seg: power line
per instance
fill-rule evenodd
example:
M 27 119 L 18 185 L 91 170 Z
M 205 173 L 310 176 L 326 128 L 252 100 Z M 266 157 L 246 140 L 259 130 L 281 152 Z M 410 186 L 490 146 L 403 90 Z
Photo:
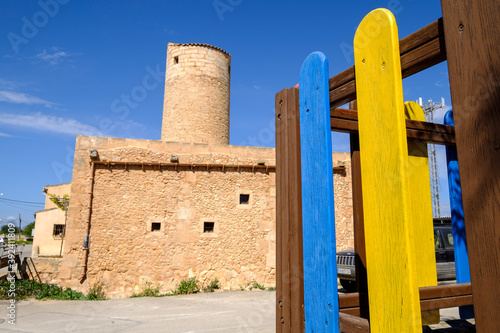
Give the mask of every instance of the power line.
M 46 203 L 35 202 L 25 201 L 9 199 L 4 198 L 0 198 L 0 200 L 5 200 L 5 201 L 21 203 L 26 204 L 43 205 Z
M 25 206 L 21 206 L 18 204 L 6 202 L 1 202 L 0 200 L 0 203 L 7 205 L 16 209 L 19 209 L 24 210 L 28 212 L 33 213 L 33 211 L 37 211 L 36 210 L 34 207 L 29 209 L 22 207 L 27 207 Z

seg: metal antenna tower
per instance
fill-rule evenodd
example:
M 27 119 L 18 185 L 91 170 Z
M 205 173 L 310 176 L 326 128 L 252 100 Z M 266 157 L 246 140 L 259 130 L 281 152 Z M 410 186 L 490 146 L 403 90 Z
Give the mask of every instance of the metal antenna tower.
M 437 162 L 436 153 L 436 148 L 434 144 L 428 144 L 428 153 L 430 173 L 431 189 L 432 202 L 433 210 L 433 217 L 441 217 L 440 209 L 439 186 L 439 182 Z M 428 122 L 434 122 L 434 111 L 441 108 L 445 106 L 444 98 L 442 96 L 440 102 L 434 102 L 430 99 L 426 102 L 422 104 L 422 98 L 418 98 L 418 104 L 423 108 L 427 123 Z

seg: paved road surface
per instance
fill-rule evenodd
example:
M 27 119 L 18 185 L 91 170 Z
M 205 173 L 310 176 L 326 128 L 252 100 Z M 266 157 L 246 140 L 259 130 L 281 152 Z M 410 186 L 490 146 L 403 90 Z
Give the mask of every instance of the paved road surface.
M 140 298 L 100 301 L 24 301 L 17 304 L 16 313 L 17 317 L 15 327 L 6 321 L 0 323 L 0 332 L 148 332 L 196 333 L 207 332 L 235 333 L 242 332 L 275 332 L 275 292 L 261 291 L 235 291 L 157 298 Z M 6 319 L 8 301 L 0 301 L 0 318 Z
M 16 304 L 16 326 L 7 323 L 7 306 L 10 301 L 0 301 L 0 332 L 92 332 L 129 332 L 152 333 L 157 332 L 180 333 L 219 333 L 275 332 L 275 292 L 263 291 L 232 291 L 180 296 L 153 298 L 139 298 L 99 301 L 23 301 Z M 430 333 L 475 332 L 474 327 L 468 322 L 458 321 L 458 308 L 441 310 L 441 319 L 448 322 L 424 328 L 423 332 Z

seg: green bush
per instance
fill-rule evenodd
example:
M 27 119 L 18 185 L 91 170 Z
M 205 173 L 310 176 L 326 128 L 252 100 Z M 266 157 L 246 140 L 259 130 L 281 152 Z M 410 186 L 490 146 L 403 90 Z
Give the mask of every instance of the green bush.
M 133 298 L 138 297 L 150 297 L 165 296 L 160 294 L 161 284 L 156 284 L 152 281 L 150 280 L 146 280 L 141 283 L 142 292 L 138 293 L 134 293 L 131 297 Z
M 130 298 L 143 297 L 157 297 L 170 296 L 191 294 L 195 294 L 201 291 L 200 290 L 199 281 L 194 277 L 187 280 L 183 280 L 177 285 L 176 289 L 168 293 L 164 294 L 160 294 L 161 284 L 155 284 L 152 280 L 147 280 L 141 283 L 142 291 L 139 293 L 134 293 Z M 219 282 L 216 278 L 213 282 L 212 280 L 209 285 L 202 290 L 206 290 L 213 289 L 212 291 L 219 288 Z
M 250 286 L 250 290 L 255 289 L 265 290 L 266 288 L 264 286 L 260 284 L 255 281 L 253 281 Z
M 213 292 L 216 290 L 220 289 L 219 282 L 219 281 L 216 277 L 215 279 L 211 281 L 204 287 L 203 288 L 203 292 Z
M 198 285 L 199 281 L 194 277 L 187 280 L 182 280 L 175 291 L 174 290 L 173 295 L 178 295 L 193 294 L 197 293 L 201 290 L 200 289 Z
M 89 300 L 104 300 L 106 299 L 106 295 L 104 291 L 103 286 L 101 282 L 95 282 L 91 288 L 90 288 L 86 298 Z
M 14 282 L 13 291 L 11 289 L 11 283 L 8 281 L 4 281 L 0 282 L 0 299 L 9 299 L 22 300 L 30 298 L 41 299 L 51 299 L 74 300 L 86 299 L 85 295 L 80 292 L 74 291 L 69 288 L 64 289 L 57 285 L 40 283 L 33 280 L 19 280 Z
M 92 300 L 84 295 L 83 293 L 75 291 L 69 288 L 66 288 L 66 289 L 62 291 L 60 295 L 57 299 L 68 300 L 84 300 L 88 299 Z
M 14 282 L 12 290 L 10 281 L 4 281 L 0 282 L 0 299 L 4 300 L 8 299 L 23 300 L 33 298 L 40 300 L 45 299 L 70 300 L 89 300 L 106 299 L 100 283 L 100 294 L 95 291 L 99 289 L 95 289 L 91 288 L 88 295 L 68 288 L 63 288 L 57 285 L 41 283 L 33 280 L 19 280 Z

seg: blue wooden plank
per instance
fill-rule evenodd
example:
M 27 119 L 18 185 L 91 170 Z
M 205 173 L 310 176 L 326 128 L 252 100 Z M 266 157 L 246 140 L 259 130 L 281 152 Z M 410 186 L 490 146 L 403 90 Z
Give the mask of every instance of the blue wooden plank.
M 456 275 L 457 283 L 466 283 L 471 282 L 470 275 L 468 253 L 466 240 L 465 227 L 461 187 L 457 154 L 457 150 L 455 146 L 446 146 L 447 167 L 448 175 L 450 206 L 452 222 Z M 459 308 L 460 318 L 465 319 L 474 318 L 473 306 L 463 306 Z M 444 125 L 454 126 L 453 113 L 451 109 L 444 115 Z
M 319 52 L 315 52 L 309 55 L 302 66 L 299 83 L 300 126 L 302 197 L 303 231 L 304 286 L 305 326 L 306 332 L 339 332 L 339 316 L 337 279 L 333 184 L 333 174 L 330 117 L 328 81 L 328 62 L 325 56 Z

